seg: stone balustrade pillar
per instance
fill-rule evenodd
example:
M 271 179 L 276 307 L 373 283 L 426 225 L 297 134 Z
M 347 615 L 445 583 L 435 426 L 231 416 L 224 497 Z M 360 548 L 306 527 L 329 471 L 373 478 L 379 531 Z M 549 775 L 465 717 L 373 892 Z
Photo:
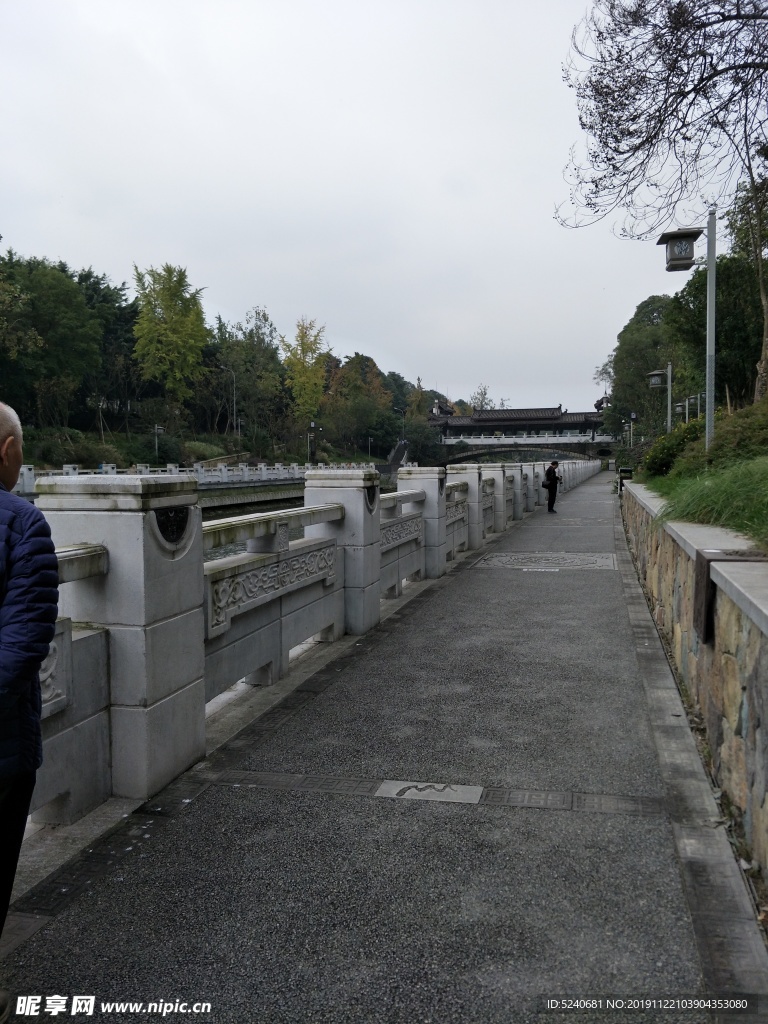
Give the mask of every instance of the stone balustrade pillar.
M 109 573 L 63 585 L 60 592 L 60 614 L 78 622 L 96 623 L 109 631 L 112 788 L 114 795 L 146 800 L 205 754 L 205 720 L 202 528 L 196 481 L 193 476 L 164 474 L 143 477 L 94 475 L 43 478 L 37 482 L 38 504 L 50 525 L 57 547 L 86 542 L 105 545 L 109 556 Z
M 345 511 L 343 520 L 309 526 L 304 530 L 307 538 L 334 537 L 339 547 L 344 576 L 345 632 L 360 636 L 380 622 L 380 477 L 378 472 L 368 469 L 317 469 L 306 472 L 304 500 L 305 506 L 333 504 L 343 504 Z
M 425 574 L 427 578 L 439 578 L 446 573 L 447 554 L 446 535 L 446 472 L 444 468 L 407 466 L 398 469 L 398 488 L 405 490 L 424 490 L 426 497 L 422 509 L 425 550 Z
M 511 479 L 513 494 L 513 520 L 519 520 L 523 518 L 525 511 L 525 500 L 523 486 L 523 472 L 520 463 L 506 463 L 505 470 L 508 479 Z
M 494 481 L 493 500 L 493 529 L 495 533 L 503 532 L 507 527 L 506 492 L 506 474 L 504 464 L 483 464 L 482 469 L 483 479 L 489 479 Z
M 468 528 L 468 549 L 476 549 L 482 547 L 484 542 L 485 532 L 483 518 L 483 504 L 482 465 L 469 463 L 447 467 L 447 483 L 466 482 L 468 486 L 467 498 Z
M 526 512 L 533 512 L 539 499 L 537 482 L 535 474 L 534 464 L 521 464 L 520 468 L 524 475 L 523 482 L 524 508 Z

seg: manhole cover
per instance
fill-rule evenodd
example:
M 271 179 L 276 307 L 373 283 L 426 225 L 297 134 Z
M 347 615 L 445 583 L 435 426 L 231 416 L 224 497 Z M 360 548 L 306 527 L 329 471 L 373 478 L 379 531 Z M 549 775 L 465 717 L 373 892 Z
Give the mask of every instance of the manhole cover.
M 501 568 L 534 571 L 549 571 L 563 569 L 586 569 L 613 570 L 617 569 L 616 557 L 611 553 L 527 552 L 529 553 L 490 554 L 483 557 L 473 566 L 477 568 Z

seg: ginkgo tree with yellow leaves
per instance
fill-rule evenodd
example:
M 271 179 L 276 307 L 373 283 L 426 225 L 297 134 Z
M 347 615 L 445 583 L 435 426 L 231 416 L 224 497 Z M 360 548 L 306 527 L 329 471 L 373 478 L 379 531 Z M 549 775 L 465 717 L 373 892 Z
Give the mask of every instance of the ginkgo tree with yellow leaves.
M 293 398 L 293 414 L 297 425 L 302 431 L 308 422 L 317 414 L 323 394 L 326 377 L 326 367 L 325 356 L 330 350 L 324 338 L 325 326 L 318 327 L 316 320 L 303 317 L 297 321 L 295 338 L 291 342 L 283 336 L 280 337 L 280 348 L 283 354 L 283 363 L 286 370 L 286 382 Z
M 134 264 L 134 277 L 139 307 L 138 317 L 134 327 L 135 345 L 133 356 L 139 364 L 142 379 L 159 382 L 170 400 L 180 403 L 192 395 L 192 386 L 203 374 L 202 353 L 211 335 L 205 321 L 201 298 L 203 289 L 192 289 L 185 268 L 165 264 L 159 269 L 151 267 L 142 272 Z

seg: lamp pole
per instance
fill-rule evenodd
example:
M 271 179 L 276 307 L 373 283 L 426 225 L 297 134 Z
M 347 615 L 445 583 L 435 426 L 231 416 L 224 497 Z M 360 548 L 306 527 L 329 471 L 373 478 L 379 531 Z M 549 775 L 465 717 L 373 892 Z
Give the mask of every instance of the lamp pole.
M 707 254 L 706 258 L 707 276 L 706 351 L 705 431 L 705 447 L 709 448 L 714 432 L 715 351 L 716 267 L 716 205 L 710 207 L 706 229 L 695 227 L 664 232 L 656 243 L 666 245 L 667 271 L 688 270 L 698 263 L 694 258 L 694 242 L 706 231 L 707 238 Z
M 672 364 L 670 360 L 667 365 L 667 433 L 670 433 L 672 429 Z
M 705 412 L 705 448 L 709 448 L 714 432 L 714 398 L 715 376 L 715 320 L 716 298 L 716 209 L 713 205 L 709 211 L 707 230 L 707 320 L 706 343 L 706 389 Z
M 667 421 L 666 432 L 670 434 L 672 427 L 672 363 L 668 362 L 666 370 L 667 402 Z M 648 374 L 650 388 L 661 387 L 664 375 L 664 371 L 653 371 Z
M 405 411 L 397 407 L 393 407 L 393 411 L 401 413 L 402 417 L 402 429 L 401 440 L 404 440 L 404 429 Z
M 219 364 L 220 368 L 231 373 L 233 377 L 233 430 L 239 437 L 239 428 L 237 420 L 236 399 L 236 379 L 235 372 L 232 368 Z

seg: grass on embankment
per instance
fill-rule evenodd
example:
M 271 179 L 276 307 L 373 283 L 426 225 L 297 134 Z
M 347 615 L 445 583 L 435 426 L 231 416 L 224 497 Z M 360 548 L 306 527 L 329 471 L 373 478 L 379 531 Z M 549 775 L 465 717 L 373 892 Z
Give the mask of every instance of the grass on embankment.
M 734 530 L 752 539 L 763 549 L 768 551 L 768 455 L 723 466 L 713 467 L 703 473 L 688 477 L 675 476 L 651 477 L 644 481 L 648 487 L 667 499 L 661 515 L 662 520 L 678 520 L 715 525 Z

